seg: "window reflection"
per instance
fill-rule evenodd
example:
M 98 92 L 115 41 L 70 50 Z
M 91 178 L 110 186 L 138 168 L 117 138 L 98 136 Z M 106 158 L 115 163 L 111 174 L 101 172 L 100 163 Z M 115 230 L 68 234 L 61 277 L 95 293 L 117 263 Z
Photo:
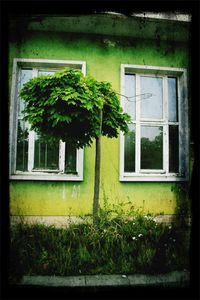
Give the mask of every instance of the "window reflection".
M 169 126 L 169 172 L 175 172 L 175 173 L 179 171 L 179 146 L 178 130 L 178 126 Z
M 21 171 L 27 171 L 28 167 L 28 123 L 23 120 L 24 115 L 23 111 L 25 107 L 25 102 L 22 98 L 18 98 L 18 113 L 17 142 L 16 170 Z M 23 86 L 32 76 L 32 70 L 30 69 L 22 69 L 20 74 L 19 85 L 19 91 Z
M 75 174 L 77 173 L 76 166 L 76 151 L 77 151 L 75 147 L 69 144 L 66 144 L 65 149 L 65 173 L 71 174 L 69 173 Z
M 168 78 L 168 117 L 169 121 L 174 122 L 178 121 L 177 112 L 177 87 L 176 78 Z
M 135 75 L 129 74 L 125 74 L 125 96 L 130 97 L 132 98 L 128 99 L 124 97 L 124 108 L 125 112 L 126 112 L 131 116 L 134 121 L 135 119 L 135 99 L 134 97 L 136 93 L 135 92 Z
M 152 95 L 151 97 L 147 99 L 143 99 L 141 102 L 141 118 L 162 119 L 163 115 L 163 79 L 161 78 L 145 76 L 141 76 L 141 94 L 147 93 L 151 93 Z
M 53 71 L 40 71 L 39 70 L 38 75 L 46 75 L 56 73 Z
M 125 146 L 124 163 L 124 171 L 127 172 L 135 172 L 135 124 L 130 124 L 129 127 L 129 131 L 125 136 Z
M 59 168 L 59 161 L 58 159 L 59 147 L 58 143 L 54 144 L 48 144 L 43 141 L 42 140 L 39 136 L 39 135 L 36 134 L 35 137 L 35 148 L 34 165 L 34 169 L 41 169 L 54 170 L 58 170 Z
M 17 145 L 17 153 L 16 166 L 16 170 L 23 171 L 27 171 L 28 163 L 28 128 L 27 123 L 21 120 L 18 120 L 18 126 Z
M 153 126 L 141 126 L 141 169 L 163 169 L 163 127 Z
M 30 69 L 22 69 L 21 72 L 21 74 L 19 82 L 19 91 L 22 88 L 25 83 L 29 81 L 32 77 L 32 70 Z M 17 99 L 19 99 L 18 108 L 18 115 L 19 117 L 23 117 L 23 111 L 25 107 L 25 101 L 23 99 L 19 98 Z

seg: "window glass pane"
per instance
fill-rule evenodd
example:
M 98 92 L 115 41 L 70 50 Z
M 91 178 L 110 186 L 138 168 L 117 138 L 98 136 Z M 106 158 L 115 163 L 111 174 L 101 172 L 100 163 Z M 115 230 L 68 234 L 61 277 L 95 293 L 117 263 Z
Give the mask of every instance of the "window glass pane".
M 18 98 L 18 114 L 17 143 L 17 149 L 16 170 L 19 171 L 27 171 L 28 167 L 28 123 L 23 120 L 23 111 L 25 107 L 25 103 L 24 100 L 19 97 Z M 30 69 L 22 69 L 19 78 L 19 91 L 23 86 L 32 76 L 32 70 Z
M 58 170 L 59 168 L 59 144 L 53 145 L 45 142 L 37 135 L 36 134 L 35 140 L 35 144 L 34 163 L 34 169 L 54 170 Z M 38 75 L 45 75 L 52 74 L 55 72 L 53 71 L 40 71 L 42 70 L 38 71 Z
M 153 126 L 141 126 L 141 169 L 163 169 L 163 127 Z
M 16 170 L 21 171 L 27 171 L 28 165 L 28 128 L 27 123 L 22 120 L 18 120 L 18 125 L 17 144 L 17 153 L 16 166 Z
M 151 77 L 145 76 L 141 76 L 141 94 L 151 94 L 153 95 L 150 97 L 145 97 L 145 95 L 141 98 L 141 118 L 156 119 L 162 119 L 163 115 L 163 79 L 161 78 Z
M 177 87 L 176 78 L 168 78 L 168 117 L 169 121 L 174 122 L 176 122 L 178 120 L 177 107 Z
M 59 144 L 54 144 L 56 145 L 50 144 L 48 144 L 43 141 L 42 140 L 37 134 L 35 137 L 35 144 L 34 163 L 34 169 L 58 170 L 59 168 Z
M 32 75 L 32 70 L 30 69 L 22 69 L 21 71 L 21 75 L 19 81 L 19 92 L 20 90 L 26 82 L 27 82 L 31 79 Z M 23 117 L 22 111 L 24 110 L 25 106 L 25 101 L 23 99 L 19 98 L 17 99 L 19 100 L 18 107 L 18 115 L 19 117 Z
M 173 172 L 178 173 L 179 171 L 179 145 L 178 130 L 178 126 L 169 126 L 169 172 Z
M 125 141 L 124 148 L 125 146 L 124 153 L 124 171 L 127 172 L 135 172 L 135 124 L 129 124 L 129 131 L 126 135 L 125 133 Z
M 132 97 L 128 99 L 124 97 L 124 108 L 125 112 L 127 112 L 135 121 L 135 100 L 136 100 L 134 96 L 135 96 L 135 75 L 133 75 L 125 74 L 125 96 L 130 97 Z
M 45 75 L 52 74 L 55 72 L 53 71 L 38 71 L 38 75 Z
M 65 173 L 77 173 L 76 166 L 76 153 L 77 151 L 75 147 L 69 144 L 66 144 L 65 149 Z

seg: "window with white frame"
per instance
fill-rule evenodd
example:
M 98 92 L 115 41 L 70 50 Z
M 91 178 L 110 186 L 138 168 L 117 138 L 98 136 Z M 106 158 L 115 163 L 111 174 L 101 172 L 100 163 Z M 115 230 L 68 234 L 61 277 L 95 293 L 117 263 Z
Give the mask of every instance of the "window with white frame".
M 175 181 L 188 179 L 188 119 L 187 96 L 187 81 L 185 69 L 132 65 L 121 65 L 121 100 L 123 108 L 131 117 L 131 121 L 129 124 L 129 131 L 126 135 L 121 134 L 120 141 L 120 181 Z
M 12 88 L 11 95 L 10 118 L 10 179 L 53 180 L 83 180 L 83 149 L 76 149 L 70 144 L 61 141 L 57 144 L 49 144 L 42 140 L 38 134 L 30 130 L 30 124 L 23 120 L 23 113 L 25 102 L 19 96 L 19 91 L 28 80 L 33 77 L 44 74 L 51 74 L 58 70 L 68 66 L 74 68 L 81 69 L 85 76 L 86 66 L 85 62 L 77 61 L 70 61 L 35 59 L 14 59 L 13 66 Z

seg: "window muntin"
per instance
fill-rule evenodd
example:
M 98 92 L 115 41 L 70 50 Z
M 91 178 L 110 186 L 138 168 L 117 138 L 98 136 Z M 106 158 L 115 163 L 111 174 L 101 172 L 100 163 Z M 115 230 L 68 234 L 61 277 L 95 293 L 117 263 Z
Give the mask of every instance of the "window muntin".
M 125 135 L 121 134 L 120 161 L 120 180 L 125 181 L 151 181 L 156 180 L 163 181 L 186 180 L 188 177 L 188 143 L 187 98 L 186 75 L 185 69 L 150 67 L 144 67 L 136 65 L 122 65 L 121 80 L 121 100 L 125 111 L 131 115 L 132 120 L 128 128 L 134 127 L 134 142 L 129 136 L 133 134 L 132 130 Z M 134 83 L 126 79 L 127 75 L 136 79 L 135 80 L 134 88 L 125 86 Z M 135 107 L 135 118 L 130 108 L 133 104 Z M 126 92 L 131 90 L 135 92 L 132 94 Z
M 30 125 L 23 120 L 24 101 L 19 98 L 19 91 L 22 87 L 24 83 L 28 81 L 33 76 L 51 74 L 63 67 L 70 66 L 80 68 L 85 75 L 85 62 L 77 62 L 59 61 L 20 59 L 14 59 L 11 103 L 10 130 L 10 178 L 15 179 L 63 180 L 83 180 L 83 150 L 71 149 L 72 147 L 66 147 L 65 143 L 61 142 L 59 144 L 53 145 L 45 143 L 35 131 L 30 131 Z M 68 148 L 68 152 L 64 150 Z

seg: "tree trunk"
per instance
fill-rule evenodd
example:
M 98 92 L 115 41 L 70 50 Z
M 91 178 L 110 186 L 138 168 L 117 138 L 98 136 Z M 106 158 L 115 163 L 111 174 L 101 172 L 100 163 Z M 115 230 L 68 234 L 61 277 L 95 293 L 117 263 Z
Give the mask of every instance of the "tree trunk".
M 94 189 L 93 208 L 93 224 L 98 224 L 99 218 L 98 212 L 99 208 L 99 199 L 100 181 L 100 172 L 101 154 L 101 137 L 102 119 L 102 109 L 100 112 L 100 133 L 98 137 L 96 138 L 96 142 L 95 161 L 95 174 L 94 185 Z

